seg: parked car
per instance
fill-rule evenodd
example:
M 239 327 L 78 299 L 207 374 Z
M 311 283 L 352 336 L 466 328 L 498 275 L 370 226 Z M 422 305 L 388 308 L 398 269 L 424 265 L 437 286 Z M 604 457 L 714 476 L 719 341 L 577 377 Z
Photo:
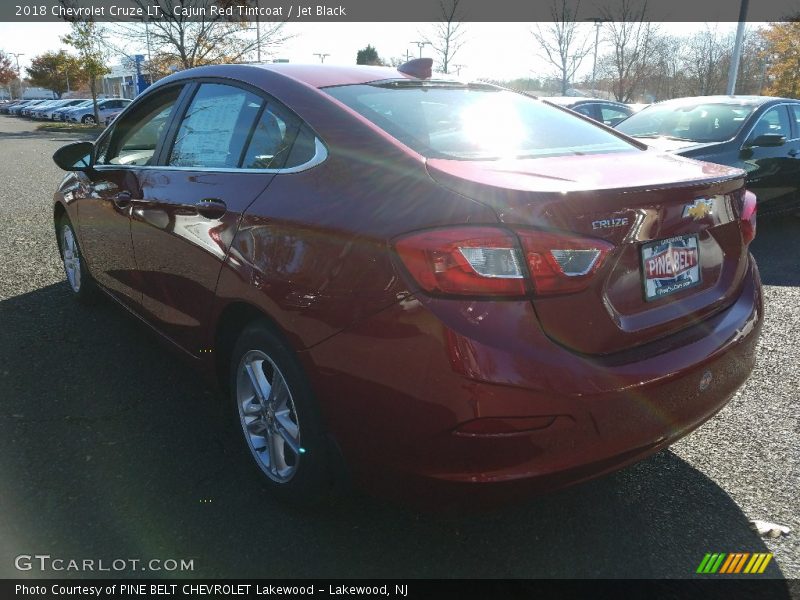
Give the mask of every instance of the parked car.
M 0 106 L 0 113 L 7 114 L 9 114 L 10 109 L 16 106 L 22 102 L 22 100 L 13 100 Z
M 66 114 L 71 111 L 75 109 L 88 107 L 92 107 L 93 103 L 92 99 L 87 99 L 73 105 L 60 108 L 54 110 L 52 114 L 52 119 L 56 121 L 66 121 Z
M 77 142 L 58 149 L 53 160 L 68 172 L 54 195 L 54 223 L 70 291 L 85 303 L 101 290 L 143 320 L 221 390 L 245 457 L 274 494 L 296 502 L 319 497 L 345 462 L 355 480 L 367 485 L 402 481 L 404 490 L 455 489 L 477 495 L 488 489 L 543 490 L 598 476 L 657 452 L 693 430 L 723 407 L 752 371 L 763 316 L 761 284 L 748 246 L 755 234 L 755 197 L 744 189 L 744 171 L 651 151 L 644 144 L 538 100 L 486 84 L 431 77 L 431 59 L 416 59 L 397 68 L 284 64 L 207 66 L 172 74 L 147 89 L 93 142 Z
M 84 99 L 66 99 L 58 101 L 57 103 L 44 108 L 37 108 L 34 112 L 33 116 L 35 118 L 47 120 L 54 120 L 54 114 L 56 110 L 73 108 L 86 101 Z
M 123 111 L 125 109 L 121 109 L 113 112 L 110 112 L 105 118 L 104 124 L 107 126 L 111 124 Z
M 44 101 L 40 100 L 28 100 L 16 105 L 9 110 L 9 114 L 16 116 L 21 116 L 23 110 L 27 108 L 31 107 Z
M 37 119 L 38 112 L 50 108 L 59 106 L 63 101 L 59 99 L 55 99 L 44 102 L 37 105 L 28 110 L 26 116 L 27 116 L 33 119 Z
M 120 98 L 110 98 L 97 101 L 98 111 L 101 124 L 105 121 L 106 117 L 113 112 L 117 112 L 131 103 L 131 100 Z M 77 122 L 87 124 L 95 124 L 95 118 L 93 104 L 86 107 L 78 107 L 66 113 L 66 121 Z
M 39 106 L 43 106 L 49 104 L 53 100 L 38 100 L 29 104 L 22 108 L 22 109 L 19 113 L 20 116 L 26 117 L 30 117 L 31 111 L 39 107 Z
M 747 185 L 759 198 L 759 211 L 765 214 L 797 209 L 800 204 L 800 100 L 759 96 L 706 96 L 675 99 L 654 104 L 619 125 L 619 131 L 636 138 L 655 148 L 684 156 L 739 168 L 747 172 Z
M 540 100 L 555 105 L 567 108 L 591 118 L 608 126 L 613 127 L 617 125 L 635 112 L 629 105 L 614 101 L 590 98 L 578 97 L 568 97 L 540 97 Z

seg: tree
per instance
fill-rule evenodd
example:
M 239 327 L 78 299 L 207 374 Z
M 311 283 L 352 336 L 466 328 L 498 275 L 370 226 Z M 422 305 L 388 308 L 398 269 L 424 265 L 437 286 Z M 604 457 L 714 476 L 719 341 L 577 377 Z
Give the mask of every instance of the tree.
M 532 33 L 535 39 L 541 47 L 544 53 L 543 57 L 556 68 L 561 88 L 561 95 L 566 95 L 570 83 L 574 78 L 583 60 L 590 53 L 589 39 L 588 35 L 581 35 L 578 24 L 575 19 L 580 6 L 580 2 L 568 5 L 568 0 L 553 0 L 551 7 L 552 22 L 545 27 L 538 25 Z
M 613 8 L 603 7 L 601 11 L 612 50 L 602 61 L 602 70 L 612 81 L 612 91 L 617 101 L 630 103 L 653 67 L 652 49 L 658 30 L 654 24 L 645 20 L 647 5 L 646 0 L 620 0 Z
M 32 84 L 51 90 L 60 98 L 65 91 L 72 87 L 76 88 L 86 81 L 86 75 L 82 68 L 79 60 L 68 54 L 63 49 L 58 52 L 48 52 L 34 58 L 26 69 L 29 78 Z
M 10 59 L 0 50 L 0 85 L 9 85 L 17 76 L 17 74 L 13 67 Z
M 434 25 L 433 34 L 423 36 L 424 41 L 428 41 L 440 59 L 436 68 L 445 73 L 449 73 L 449 69 L 455 55 L 465 42 L 463 38 L 464 32 L 464 23 L 459 20 L 463 18 L 459 6 L 462 0 L 440 0 L 439 4 L 440 10 L 440 22 Z
M 768 61 L 766 72 L 768 83 L 765 92 L 769 95 L 795 98 L 800 94 L 800 43 L 800 21 L 789 21 L 778 23 L 770 23 L 770 27 L 763 32 L 764 46 L 763 54 Z
M 148 49 L 153 65 L 164 64 L 183 69 L 204 65 L 243 62 L 254 54 L 271 55 L 275 49 L 291 37 L 282 33 L 284 23 L 260 20 L 258 24 L 259 35 L 252 36 L 253 27 L 249 20 L 229 21 L 223 14 L 207 17 L 187 16 L 193 8 L 208 8 L 209 0 L 131 0 L 146 13 L 148 7 L 157 4 L 160 8 L 160 18 L 144 22 L 120 23 L 113 26 L 116 37 L 126 40 L 126 47 L 122 48 L 107 41 L 109 49 L 132 60 L 131 48 L 142 50 Z M 216 4 L 222 5 L 243 6 L 255 2 L 242 0 L 219 0 Z M 183 8 L 175 15 L 175 7 Z
M 81 69 L 84 75 L 88 79 L 93 103 L 95 123 L 100 123 L 97 101 L 97 80 L 110 71 L 106 65 L 106 58 L 102 50 L 102 31 L 94 21 L 72 21 L 71 26 L 71 32 L 61 38 L 62 42 L 76 49 L 78 53 Z
M 372 45 L 368 45 L 357 52 L 356 64 L 361 65 L 384 65 L 384 63 L 379 56 L 377 51 Z

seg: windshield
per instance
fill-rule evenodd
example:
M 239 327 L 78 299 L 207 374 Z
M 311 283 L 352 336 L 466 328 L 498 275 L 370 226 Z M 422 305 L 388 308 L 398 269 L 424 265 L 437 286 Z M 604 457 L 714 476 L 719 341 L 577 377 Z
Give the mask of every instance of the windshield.
M 592 154 L 631 151 L 638 148 L 609 132 L 574 115 L 526 96 L 483 85 L 439 84 L 408 82 L 403 81 L 368 85 L 353 85 L 324 88 L 327 92 L 417 152 L 426 157 L 466 160 L 482 160 Z
M 700 142 L 722 142 L 733 138 L 743 126 L 746 119 L 755 109 L 755 105 L 720 103 L 697 103 L 699 104 L 661 105 L 653 105 L 633 115 L 618 125 L 618 130 L 634 137 L 667 137 L 673 139 Z

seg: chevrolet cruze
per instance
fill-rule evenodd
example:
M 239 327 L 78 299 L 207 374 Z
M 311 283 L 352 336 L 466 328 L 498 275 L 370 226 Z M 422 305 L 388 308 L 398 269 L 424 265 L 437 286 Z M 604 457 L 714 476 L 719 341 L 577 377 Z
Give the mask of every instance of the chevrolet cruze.
M 299 502 L 319 496 L 343 470 L 364 485 L 393 481 L 473 493 L 495 489 L 542 490 L 567 485 L 620 468 L 670 445 L 719 411 L 751 373 L 763 315 L 760 279 L 748 247 L 757 227 L 755 197 L 744 188 L 744 171 L 649 150 L 644 144 L 588 119 L 497 87 L 431 74 L 429 58 L 392 68 L 364 66 L 228 65 L 191 69 L 162 79 L 134 101 L 94 143 L 78 142 L 59 149 L 53 159 L 68 172 L 56 191 L 53 217 L 68 284 L 79 301 L 90 301 L 100 290 L 142 320 L 222 391 L 242 452 L 274 494 Z

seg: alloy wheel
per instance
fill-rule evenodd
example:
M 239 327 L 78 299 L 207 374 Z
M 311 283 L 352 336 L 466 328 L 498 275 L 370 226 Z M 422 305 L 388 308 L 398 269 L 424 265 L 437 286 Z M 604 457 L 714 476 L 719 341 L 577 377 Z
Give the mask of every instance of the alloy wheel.
M 240 362 L 236 382 L 236 398 L 241 426 L 251 453 L 261 469 L 270 479 L 278 483 L 287 483 L 297 471 L 304 449 L 301 444 L 300 425 L 292 394 L 283 375 L 272 359 L 260 350 L 252 350 L 245 353 Z
M 62 256 L 65 272 L 69 283 L 72 289 L 76 293 L 80 291 L 81 281 L 81 272 L 80 253 L 72 229 L 67 225 L 62 226 Z

